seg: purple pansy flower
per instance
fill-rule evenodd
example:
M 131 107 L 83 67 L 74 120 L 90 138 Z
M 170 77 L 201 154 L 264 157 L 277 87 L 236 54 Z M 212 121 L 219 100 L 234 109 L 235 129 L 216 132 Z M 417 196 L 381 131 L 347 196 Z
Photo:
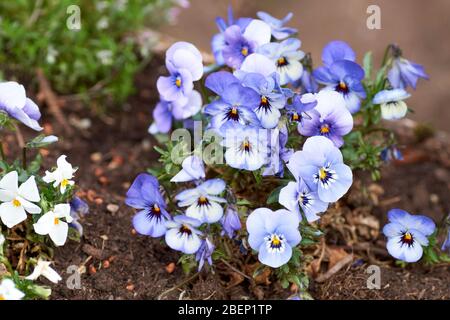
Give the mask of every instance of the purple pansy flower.
M 255 52 L 258 47 L 270 42 L 271 32 L 270 27 L 264 22 L 260 20 L 254 19 L 243 29 L 237 25 L 233 25 L 229 27 L 223 32 L 225 43 L 225 45 L 222 50 L 222 54 L 225 64 L 234 69 L 239 69 L 246 57 Z
M 127 192 L 125 203 L 129 206 L 140 210 L 133 218 L 133 225 L 136 231 L 141 234 L 153 237 L 160 237 L 164 235 L 166 231 L 166 221 L 171 218 L 169 214 L 166 210 L 166 204 L 160 192 L 158 180 L 153 176 L 149 174 L 139 174 Z
M 429 79 L 428 75 L 426 74 L 423 66 L 410 61 L 399 56 L 393 60 L 392 67 L 388 73 L 388 78 L 390 83 L 393 88 L 402 89 L 406 89 L 409 85 L 416 90 L 417 83 L 420 78 Z
M 242 86 L 239 80 L 230 73 L 223 71 L 219 71 L 208 76 L 204 85 L 221 97 L 220 99 L 213 101 L 204 109 L 204 113 L 211 116 L 210 127 L 217 130 L 221 131 L 222 126 L 227 123 L 239 123 L 243 125 L 250 124 L 255 125 L 259 125 L 259 121 L 252 109 L 260 103 L 260 97 L 253 89 Z
M 154 122 L 150 126 L 148 130 L 150 134 L 164 133 L 168 133 L 171 129 L 173 120 L 184 120 L 189 118 L 196 114 L 201 110 L 202 104 L 202 98 L 199 92 L 195 90 L 193 90 L 187 100 L 184 104 L 179 101 L 167 102 L 169 101 L 160 100 L 153 111 L 153 116 Z
M 174 219 L 166 222 L 167 231 L 165 234 L 165 240 L 168 246 L 173 249 L 182 252 L 186 254 L 191 254 L 196 253 L 199 249 L 201 245 L 201 240 L 199 236 L 202 234 L 196 227 L 200 226 L 201 222 L 193 218 L 188 217 L 184 215 L 178 215 L 172 218 Z
M 298 127 L 299 133 L 305 136 L 323 136 L 331 140 L 338 148 L 342 146 L 344 142 L 342 137 L 350 132 L 353 127 L 353 117 L 347 109 L 345 105 L 345 102 L 341 95 L 333 91 L 321 91 L 316 95 L 317 105 L 314 110 L 311 110 L 308 114 L 311 119 L 305 119 Z
M 321 136 L 315 136 L 307 139 L 303 146 L 303 150 L 295 152 L 289 160 L 287 167 L 297 181 L 303 179 L 312 192 L 317 192 L 319 199 L 324 202 L 335 202 L 341 198 L 349 189 L 352 183 L 353 178 L 351 169 L 343 163 L 343 157 L 339 149 L 335 146 L 331 140 Z
M 259 129 L 255 127 L 231 124 L 226 126 L 224 129 L 225 137 L 222 142 L 226 149 L 225 154 L 225 161 L 230 167 L 252 171 L 259 169 L 269 161 L 269 142 L 268 144 L 269 135 L 267 129 Z
M 387 247 L 388 252 L 395 258 L 407 262 L 417 262 L 422 257 L 423 251 L 422 246 L 428 246 L 428 239 L 427 237 L 434 233 L 436 227 L 434 221 L 427 217 L 420 215 L 412 215 L 405 211 L 400 209 L 393 209 L 388 212 L 388 217 L 389 223 L 384 226 L 383 231 L 384 235 L 388 238 Z
M 278 19 L 265 12 L 260 11 L 256 14 L 261 20 L 265 22 L 270 26 L 272 35 L 275 39 L 279 40 L 283 40 L 287 38 L 293 34 L 297 33 L 297 29 L 283 26 L 291 20 L 293 15 L 290 11 L 283 19 Z
M 235 207 L 233 206 L 228 205 L 225 211 L 225 213 L 221 220 L 222 228 L 223 228 L 222 235 L 225 234 L 230 238 L 234 238 L 236 231 L 237 231 L 241 229 L 241 224 L 240 220 L 239 215 Z
M 26 97 L 25 88 L 16 82 L 9 81 L 11 82 L 0 82 L 0 112 L 3 112 L 16 119 L 32 129 L 38 131 L 42 130 L 42 128 L 38 122 L 41 116 L 38 106 L 30 99 Z
M 312 118 L 306 113 L 313 109 L 317 106 L 317 102 L 316 95 L 309 93 L 301 95 L 297 94 L 292 97 L 292 103 L 285 107 L 287 116 L 289 121 L 298 123 L 299 126 L 301 126 L 305 118 L 310 119 Z
M 202 223 L 214 223 L 220 220 L 223 215 L 223 209 L 220 203 L 226 203 L 225 199 L 218 196 L 225 190 L 226 184 L 222 179 L 210 179 L 199 185 L 195 188 L 185 190 L 178 194 L 175 198 L 178 202 L 178 207 L 188 207 L 186 211 L 186 216 L 189 217 L 194 218 Z
M 302 75 L 300 79 L 297 83 L 300 87 L 303 93 L 317 93 L 319 90 L 319 85 L 314 77 L 310 71 L 306 69 L 304 69 Z
M 198 268 L 198 272 L 199 270 L 200 272 L 204 265 L 205 261 L 211 266 L 212 266 L 212 255 L 215 249 L 215 247 L 213 243 L 207 238 L 202 241 L 202 242 L 200 247 L 196 253 L 195 260 L 199 263 Z
M 258 258 L 260 262 L 273 268 L 277 268 L 287 263 L 290 259 L 292 255 L 292 248 L 301 242 L 301 236 L 298 228 L 299 222 L 298 215 L 283 209 L 278 210 L 274 212 L 266 208 L 258 208 L 249 215 L 246 223 L 248 234 L 249 232 L 248 242 L 252 249 L 258 251 Z
M 328 207 L 328 203 L 320 200 L 317 191 L 312 191 L 302 179 L 299 180 L 294 182 L 289 182 L 287 186 L 281 189 L 279 196 L 279 203 L 289 210 L 298 214 L 301 221 L 302 218 L 300 207 L 308 222 L 313 222 L 321 218 L 316 214 L 326 212 Z
M 313 73 L 314 78 L 320 83 L 326 85 L 325 90 L 333 90 L 339 93 L 344 97 L 347 107 L 352 114 L 359 110 L 362 99 L 366 98 L 366 93 L 361 81 L 363 80 L 365 74 L 363 69 L 355 62 L 355 55 L 353 51 L 346 43 L 339 41 L 332 41 L 324 49 L 322 55 L 324 66 L 317 68 Z
M 80 218 L 89 213 L 89 207 L 87 203 L 79 198 L 80 197 L 75 196 L 70 202 L 70 214 L 73 220 L 72 221 L 69 225 L 70 227 L 75 228 L 81 237 L 83 234 L 83 227 L 79 221 Z
M 280 43 L 275 42 L 267 44 L 261 47 L 258 52 L 268 57 L 275 65 L 280 76 L 280 84 L 283 85 L 297 81 L 301 77 L 303 70 L 303 66 L 300 61 L 305 56 L 304 52 L 299 50 L 301 44 L 301 40 L 291 38 L 285 40 Z

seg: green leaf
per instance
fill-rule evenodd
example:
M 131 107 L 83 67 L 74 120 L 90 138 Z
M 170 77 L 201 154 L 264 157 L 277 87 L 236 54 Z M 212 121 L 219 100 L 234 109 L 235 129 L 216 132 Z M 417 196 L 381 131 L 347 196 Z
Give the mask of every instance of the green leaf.
M 268 198 L 266 203 L 268 204 L 272 204 L 277 203 L 279 199 L 279 195 L 281 190 L 284 186 L 280 186 L 278 187 L 272 191 Z

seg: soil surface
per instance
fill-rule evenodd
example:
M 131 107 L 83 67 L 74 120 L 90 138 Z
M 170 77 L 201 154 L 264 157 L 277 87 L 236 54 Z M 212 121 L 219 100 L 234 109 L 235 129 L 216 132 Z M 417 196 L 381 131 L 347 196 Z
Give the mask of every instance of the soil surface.
M 72 241 L 55 251 L 55 267 L 62 275 L 63 281 L 53 288 L 52 299 L 284 299 L 291 295 L 296 288 L 284 289 L 268 274 L 261 281 L 249 281 L 240 274 L 253 274 L 239 265 L 228 266 L 217 261 L 215 274 L 204 272 L 193 277 L 184 275 L 177 262 L 179 255 L 156 239 L 133 234 L 131 222 L 134 211 L 124 205 L 124 195 L 137 174 L 152 166 L 158 166 L 156 153 L 152 151 L 155 142 L 147 132 L 151 117 L 151 110 L 156 101 L 156 76 L 159 72 L 156 61 L 136 78 L 137 94 L 131 97 L 122 109 L 105 115 L 94 114 L 74 105 L 66 104 L 64 113 L 76 132 L 74 136 L 65 138 L 44 154 L 46 167 L 51 167 L 59 154 L 65 153 L 71 163 L 79 167 L 76 177 L 79 187 L 78 194 L 90 204 L 90 213 L 83 219 L 84 235 L 80 243 Z M 316 248 L 314 256 L 320 256 L 310 271 L 313 277 L 318 279 L 343 258 L 353 253 L 353 258 L 336 273 L 327 279 L 319 281 L 311 280 L 310 291 L 315 299 L 450 299 L 449 265 L 431 267 L 416 265 L 403 268 L 396 267 L 384 248 L 384 237 L 379 233 L 389 208 L 400 207 L 415 213 L 424 213 L 439 221 L 449 212 L 450 150 L 446 135 L 429 137 L 406 125 L 399 129 L 403 140 L 411 142 L 404 145 L 405 161 L 385 167 L 382 181 L 374 184 L 362 174 L 357 174 L 358 178 L 348 196 L 326 214 L 321 223 L 327 234 L 327 242 Z M 381 267 L 381 290 L 368 290 L 366 284 L 368 276 L 366 269 L 371 263 Z M 65 283 L 70 275 L 65 270 L 71 265 L 76 265 L 82 273 L 80 289 L 70 290 Z M 45 131 L 62 137 L 66 135 L 63 129 L 44 108 Z

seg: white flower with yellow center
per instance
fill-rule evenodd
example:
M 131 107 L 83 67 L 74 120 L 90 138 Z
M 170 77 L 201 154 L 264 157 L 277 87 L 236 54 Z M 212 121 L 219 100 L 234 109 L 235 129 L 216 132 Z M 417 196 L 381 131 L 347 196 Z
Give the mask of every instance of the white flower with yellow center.
M 71 186 L 74 185 L 74 181 L 70 179 L 72 179 L 74 175 L 73 175 L 76 171 L 76 169 L 73 169 L 72 165 L 66 161 L 66 155 L 61 155 L 57 160 L 57 168 L 52 172 L 46 171 L 45 175 L 43 178 L 44 182 L 49 183 L 53 183 L 53 187 L 58 188 L 56 187 L 60 186 L 60 190 L 62 194 L 65 193 L 67 186 Z
M 14 282 L 10 279 L 5 279 L 1 282 L 0 287 L 0 301 L 3 300 L 21 300 L 25 296 L 24 293 L 17 289 Z
M 62 280 L 61 276 L 52 268 L 50 266 L 51 262 L 49 261 L 39 260 L 32 273 L 24 279 L 35 281 L 33 280 L 35 280 L 42 276 L 46 278 L 50 281 L 56 284 L 57 283 L 61 280 Z
M 0 181 L 0 201 L 3 202 L 0 206 L 0 217 L 2 222 L 9 228 L 11 228 L 27 219 L 27 212 L 33 214 L 38 214 L 41 212 L 41 208 L 32 202 L 40 202 L 40 197 L 34 176 L 29 177 L 19 188 L 18 181 L 18 174 L 15 170 L 5 175 Z
M 397 120 L 403 118 L 408 113 L 408 108 L 404 100 L 410 97 L 409 93 L 402 89 L 394 89 L 390 90 L 383 90 L 377 93 L 373 99 L 373 104 L 379 104 L 381 109 L 381 115 L 383 119 L 390 120 Z
M 56 246 L 60 246 L 64 245 L 67 239 L 68 233 L 68 223 L 71 223 L 73 219 L 70 214 L 70 204 L 59 204 L 55 206 L 54 211 L 50 211 L 44 214 L 33 226 L 36 233 L 42 235 L 49 235 L 52 240 Z M 65 221 L 61 220 L 65 218 Z

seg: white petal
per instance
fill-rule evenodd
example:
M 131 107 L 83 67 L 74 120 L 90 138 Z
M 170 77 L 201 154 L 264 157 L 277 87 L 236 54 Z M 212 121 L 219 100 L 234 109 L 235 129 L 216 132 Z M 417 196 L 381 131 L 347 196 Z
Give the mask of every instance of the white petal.
M 52 240 L 55 244 L 57 246 L 61 246 L 65 244 L 67 238 L 68 232 L 68 226 L 67 222 L 59 221 L 59 223 L 55 225 L 54 224 L 52 228 L 50 231 L 49 235 Z
M 0 200 L 1 202 L 5 202 L 12 201 L 17 195 L 17 193 L 12 191 L 6 190 L 0 190 Z
M 20 186 L 18 190 L 18 194 L 25 199 L 33 202 L 37 202 L 40 201 L 40 197 L 38 189 L 35 181 L 35 177 L 34 176 L 30 176 L 27 181 L 26 181 Z
M 0 181 L 0 189 L 4 189 L 13 192 L 17 192 L 18 188 L 18 173 L 15 171 L 14 171 L 7 173 Z
M 260 20 L 254 18 L 246 28 L 243 35 L 246 39 L 256 42 L 258 46 L 260 46 L 270 42 L 271 36 L 271 30 L 270 26 L 266 23 Z
M 31 214 L 37 214 L 41 213 L 42 209 L 40 207 L 33 203 L 28 201 L 25 199 L 19 197 L 18 199 L 21 203 L 26 212 L 30 213 Z
M 57 217 L 62 218 L 66 218 L 66 221 L 70 223 L 72 219 L 72 218 L 70 214 L 71 209 L 70 204 L 66 203 L 64 204 L 57 204 L 53 210 L 56 216 Z
M 54 222 L 56 217 L 54 212 L 50 211 L 49 211 L 40 218 L 33 226 L 36 233 L 41 235 L 45 235 L 49 234 L 54 225 Z
M 26 220 L 27 216 L 25 211 L 23 207 L 21 206 L 16 207 L 11 203 L 13 202 L 5 202 L 0 205 L 0 217 L 3 223 L 4 224 L 9 228 L 11 228 L 25 220 Z

